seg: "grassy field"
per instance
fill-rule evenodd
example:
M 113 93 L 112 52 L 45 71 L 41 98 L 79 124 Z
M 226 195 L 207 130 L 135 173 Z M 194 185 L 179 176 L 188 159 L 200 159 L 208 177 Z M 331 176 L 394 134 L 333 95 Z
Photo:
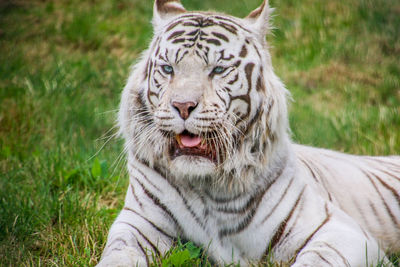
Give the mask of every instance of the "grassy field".
M 86 266 L 96 264 L 101 254 L 109 227 L 122 206 L 127 182 L 121 140 L 113 139 L 102 147 L 115 131 L 114 124 L 121 90 L 129 72 L 129 67 L 147 45 L 151 35 L 152 0 L 1 0 L 0 5 L 0 266 Z M 351 153 L 377 155 L 400 154 L 400 2 L 396 0 L 338 0 L 332 1 L 310 0 L 273 0 L 270 4 L 276 8 L 274 23 L 276 30 L 267 38 L 272 46 L 273 61 L 276 71 L 292 93 L 294 101 L 291 105 L 290 116 L 294 140 L 300 143 L 329 148 Z M 260 0 L 182 0 L 188 9 L 213 9 L 243 16 L 259 5 Z M 171 255 L 198 255 L 196 248 L 179 246 Z M 164 261 L 167 266 L 175 261 L 170 259 Z M 200 262 L 189 257 L 186 262 Z

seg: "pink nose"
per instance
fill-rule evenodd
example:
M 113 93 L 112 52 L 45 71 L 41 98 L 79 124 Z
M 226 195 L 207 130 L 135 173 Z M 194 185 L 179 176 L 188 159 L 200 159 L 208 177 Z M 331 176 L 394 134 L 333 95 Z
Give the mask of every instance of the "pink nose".
M 176 108 L 179 112 L 181 118 L 185 120 L 189 117 L 191 112 L 197 107 L 197 103 L 189 101 L 190 102 L 174 102 L 176 101 L 172 102 L 172 106 Z

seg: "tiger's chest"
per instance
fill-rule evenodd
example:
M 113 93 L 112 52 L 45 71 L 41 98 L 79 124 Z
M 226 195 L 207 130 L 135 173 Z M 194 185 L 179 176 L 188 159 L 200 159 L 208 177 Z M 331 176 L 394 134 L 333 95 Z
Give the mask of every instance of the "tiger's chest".
M 192 225 L 189 221 L 186 228 L 191 230 L 183 232 L 184 237 L 205 248 L 213 258 L 226 262 L 244 262 L 248 259 L 255 259 L 260 258 L 266 252 L 268 233 L 257 223 L 252 222 L 255 216 L 256 210 L 248 206 L 252 197 L 248 197 L 232 205 L 228 205 L 222 202 L 218 203 L 209 199 L 203 199 L 201 204 L 191 206 L 196 223 Z M 185 224 L 185 217 L 181 216 L 181 222 Z
M 178 217 L 188 230 L 183 233 L 184 237 L 207 249 L 210 255 L 214 258 L 226 262 L 246 262 L 250 260 L 261 259 L 268 254 L 270 247 L 270 242 L 275 235 L 280 222 L 284 221 L 296 199 L 288 200 L 286 204 L 282 205 L 280 196 L 287 194 L 287 187 L 293 187 L 293 194 L 298 194 L 303 187 L 303 183 L 299 180 L 283 179 L 275 182 L 272 186 L 265 190 L 252 194 L 246 194 L 240 197 L 229 199 L 222 197 L 213 197 L 186 190 L 181 197 L 187 199 L 187 211 L 188 209 L 192 221 L 186 220 L 185 216 Z M 284 249 L 277 252 L 281 258 L 288 258 L 292 251 Z M 293 239 L 294 244 L 300 240 Z M 320 218 L 313 218 L 314 221 Z
M 292 195 L 298 196 L 304 188 L 303 182 L 298 179 L 279 179 L 263 190 L 238 196 L 227 196 L 223 194 L 217 194 L 213 196 L 193 186 L 178 186 L 146 166 L 136 164 L 136 166 L 130 165 L 131 185 L 136 189 L 136 197 L 143 202 L 143 212 L 145 216 L 158 225 L 165 225 L 166 220 L 171 222 L 175 229 L 165 228 L 163 230 L 178 238 L 189 240 L 205 249 L 212 258 L 222 262 L 246 262 L 250 260 L 259 260 L 266 254 L 279 225 L 286 218 L 296 201 Z M 291 251 L 285 249 L 279 253 L 281 258 L 287 258 Z M 312 220 L 318 221 L 319 217 Z

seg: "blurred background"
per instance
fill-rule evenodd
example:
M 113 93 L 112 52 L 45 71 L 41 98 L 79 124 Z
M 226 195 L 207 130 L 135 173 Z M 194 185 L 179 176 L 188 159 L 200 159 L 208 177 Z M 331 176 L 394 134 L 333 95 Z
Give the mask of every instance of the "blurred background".
M 99 258 L 110 226 L 122 205 L 127 183 L 122 142 L 113 136 L 116 131 L 114 127 L 120 94 L 133 63 L 147 46 L 152 35 L 151 23 L 152 0 L 0 0 L 0 266 L 86 266 L 95 264 Z M 274 30 L 267 38 L 270 45 L 275 70 L 287 86 L 293 97 L 290 107 L 290 119 L 295 142 L 358 154 L 381 155 L 400 154 L 400 0 L 271 0 L 270 5 L 275 8 L 273 19 Z M 181 0 L 187 9 L 216 10 L 243 17 L 261 4 L 262 0 Z

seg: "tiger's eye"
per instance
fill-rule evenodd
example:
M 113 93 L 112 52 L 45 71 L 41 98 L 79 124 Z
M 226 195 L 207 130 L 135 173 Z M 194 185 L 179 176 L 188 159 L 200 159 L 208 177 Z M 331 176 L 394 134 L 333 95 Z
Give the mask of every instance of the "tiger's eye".
M 172 74 L 173 72 L 173 67 L 169 65 L 164 65 L 163 64 L 162 69 L 166 74 Z
M 214 68 L 212 72 L 212 73 L 216 74 L 220 74 L 224 72 L 225 70 L 225 68 L 221 66 L 218 66 Z

